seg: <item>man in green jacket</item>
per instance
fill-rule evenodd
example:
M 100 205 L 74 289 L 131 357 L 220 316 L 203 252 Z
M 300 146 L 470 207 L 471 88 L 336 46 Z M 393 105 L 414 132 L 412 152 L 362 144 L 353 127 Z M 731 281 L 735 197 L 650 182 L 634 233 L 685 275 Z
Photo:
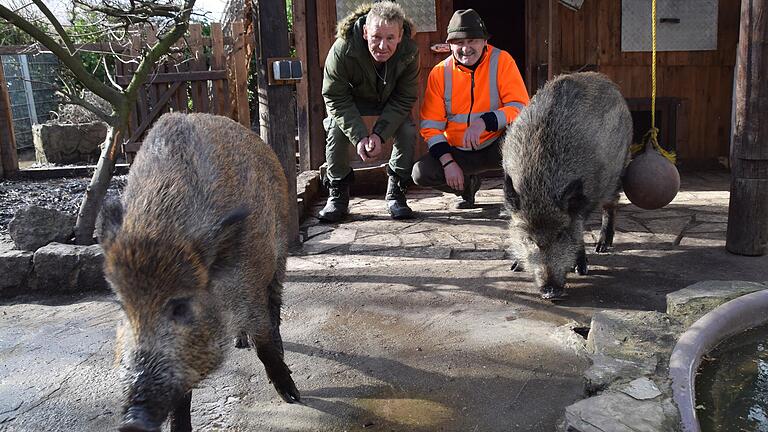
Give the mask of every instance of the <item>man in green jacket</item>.
M 413 150 L 417 137 L 417 130 L 409 114 L 417 98 L 419 66 L 418 46 L 411 38 L 412 26 L 399 5 L 389 0 L 362 6 L 339 23 L 336 40 L 329 52 L 325 64 L 322 94 L 328 116 L 325 120 L 327 175 L 324 181 L 330 192 L 326 206 L 320 212 L 320 219 L 327 222 L 338 222 L 348 213 L 349 187 L 354 175 L 349 164 L 348 147 L 354 145 L 362 161 L 373 160 L 381 154 L 384 141 L 394 136 L 394 143 L 387 169 L 389 179 L 386 196 L 388 211 L 394 219 L 412 218 L 412 211 L 406 203 L 405 189 L 412 181 Z M 379 116 L 370 131 L 365 125 L 362 116 Z

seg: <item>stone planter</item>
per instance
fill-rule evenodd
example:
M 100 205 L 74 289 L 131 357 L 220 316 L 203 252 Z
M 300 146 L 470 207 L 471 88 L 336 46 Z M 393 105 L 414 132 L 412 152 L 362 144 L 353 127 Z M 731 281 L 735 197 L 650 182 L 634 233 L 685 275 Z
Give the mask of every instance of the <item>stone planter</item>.
M 32 126 L 33 139 L 37 163 L 48 163 L 67 164 L 81 162 L 94 162 L 98 160 L 101 145 L 105 140 L 107 132 L 107 124 L 102 122 L 93 122 L 89 123 L 57 125 L 53 124 L 37 124 Z

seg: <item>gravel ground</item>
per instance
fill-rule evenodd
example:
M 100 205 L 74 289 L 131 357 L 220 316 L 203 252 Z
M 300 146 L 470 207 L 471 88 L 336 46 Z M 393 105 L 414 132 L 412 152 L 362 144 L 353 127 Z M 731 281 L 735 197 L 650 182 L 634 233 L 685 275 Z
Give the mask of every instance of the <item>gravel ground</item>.
M 76 215 L 86 189 L 90 181 L 90 176 L 81 178 L 64 178 L 40 180 L 0 180 L 0 238 L 8 237 L 8 225 L 18 210 L 34 205 L 57 210 Z M 117 196 L 124 186 L 127 176 L 121 175 L 112 177 L 107 196 Z

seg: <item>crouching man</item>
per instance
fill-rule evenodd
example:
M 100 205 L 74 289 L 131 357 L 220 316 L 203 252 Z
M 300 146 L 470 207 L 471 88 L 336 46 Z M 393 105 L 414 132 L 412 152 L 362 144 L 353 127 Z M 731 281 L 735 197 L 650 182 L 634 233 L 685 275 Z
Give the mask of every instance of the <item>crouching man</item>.
M 388 211 L 393 219 L 405 219 L 413 216 L 406 202 L 405 189 L 411 182 L 414 144 L 417 138 L 417 130 L 409 114 L 417 98 L 419 64 L 418 47 L 411 37 L 412 26 L 401 7 L 394 2 L 384 1 L 362 6 L 339 23 L 336 40 L 329 52 L 325 64 L 322 94 L 328 116 L 325 120 L 327 173 L 324 182 L 329 190 L 329 199 L 319 215 L 321 221 L 338 222 L 348 213 L 349 193 L 353 175 L 349 162 L 348 147 L 354 145 L 359 156 L 365 162 L 376 159 L 381 153 L 386 140 L 394 136 L 394 144 L 387 168 L 388 182 L 386 197 Z M 364 123 L 362 116 L 378 116 L 370 131 Z
M 447 31 L 447 41 L 451 50 L 451 55 L 431 70 L 421 111 L 421 134 L 429 148 L 429 153 L 417 161 L 413 169 L 413 179 L 417 185 L 431 187 L 460 196 L 456 208 L 474 208 L 475 196 L 481 185 L 479 174 L 485 171 L 501 168 L 500 142 L 504 131 L 530 100 L 520 73 L 511 54 L 487 44 L 489 35 L 482 20 L 474 9 L 457 10 L 450 20 Z

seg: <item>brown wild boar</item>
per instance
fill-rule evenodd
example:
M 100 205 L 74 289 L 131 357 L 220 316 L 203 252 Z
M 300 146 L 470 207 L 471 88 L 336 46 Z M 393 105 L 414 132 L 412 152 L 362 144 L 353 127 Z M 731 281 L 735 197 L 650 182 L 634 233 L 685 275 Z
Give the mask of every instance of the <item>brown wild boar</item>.
M 203 114 L 163 114 L 147 136 L 134 161 L 121 202 L 108 203 L 102 211 L 101 242 L 105 256 L 105 275 L 122 305 L 124 319 L 118 331 L 117 353 L 125 395 L 119 431 L 158 431 L 170 413 L 172 432 L 191 430 L 190 407 L 192 388 L 221 365 L 234 340 L 242 343 L 251 340 L 271 382 L 285 401 L 291 403 L 301 400 L 283 357 L 283 347 L 279 329 L 282 285 L 285 273 L 288 241 L 285 222 L 288 217 L 287 182 L 275 153 L 254 133 L 226 117 Z

